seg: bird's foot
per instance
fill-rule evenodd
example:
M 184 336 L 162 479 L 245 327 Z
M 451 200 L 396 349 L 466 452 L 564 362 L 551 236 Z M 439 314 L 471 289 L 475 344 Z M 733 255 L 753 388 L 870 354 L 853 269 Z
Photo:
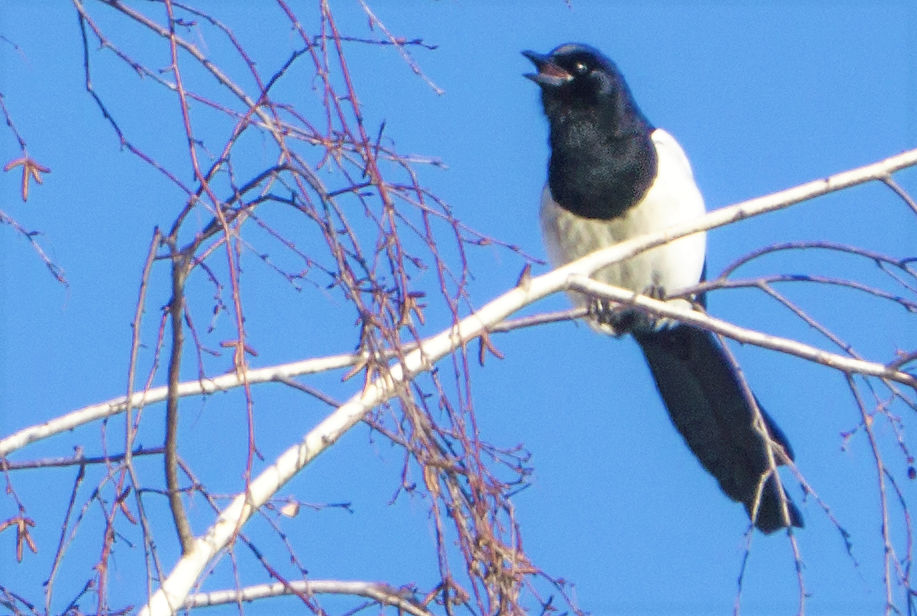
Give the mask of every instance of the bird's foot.
M 653 299 L 660 301 L 666 301 L 666 290 L 660 285 L 656 284 L 652 284 L 643 290 L 642 294 Z
M 588 305 L 588 317 L 604 329 L 609 330 L 616 335 L 620 336 L 630 333 L 636 329 L 653 329 L 658 325 L 652 317 L 639 309 L 627 307 L 617 302 L 599 298 L 592 298 Z M 642 295 L 661 301 L 665 301 L 666 297 L 665 289 L 660 285 L 653 284 L 643 290 Z
M 622 336 L 632 332 L 637 329 L 644 330 L 654 330 L 668 321 L 664 319 L 658 321 L 638 308 L 632 308 L 615 301 L 599 298 L 591 298 L 588 304 L 588 318 L 592 320 L 604 330 L 617 336 Z M 666 301 L 666 292 L 664 286 L 653 284 L 643 290 L 642 295 L 661 301 Z
M 588 317 L 604 329 L 615 335 L 620 336 L 629 333 L 636 326 L 641 315 L 639 311 L 623 306 L 619 303 L 599 298 L 592 298 L 588 305 Z
M 639 322 L 639 326 L 648 330 L 657 330 L 668 327 L 672 323 L 669 319 L 662 317 L 658 317 L 645 313 L 641 313 L 641 319 Z M 663 286 L 654 283 L 643 290 L 642 295 L 658 301 L 667 302 L 667 293 Z

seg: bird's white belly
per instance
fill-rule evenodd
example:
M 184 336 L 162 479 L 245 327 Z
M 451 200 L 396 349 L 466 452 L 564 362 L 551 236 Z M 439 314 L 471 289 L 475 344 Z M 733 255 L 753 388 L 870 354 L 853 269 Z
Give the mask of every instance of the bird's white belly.
M 653 136 L 659 163 L 657 179 L 647 192 L 642 201 L 619 217 L 608 220 L 582 218 L 560 207 L 553 199 L 547 185 L 543 193 L 541 212 L 542 232 L 550 260 L 556 268 L 595 251 L 635 237 L 658 231 L 703 215 L 705 208 L 684 153 L 671 136 L 658 129 Z M 705 258 L 705 234 L 698 233 L 652 249 L 619 263 L 611 264 L 591 276 L 598 281 L 641 293 L 652 287 L 662 288 L 669 295 L 698 283 L 702 275 Z M 571 294 L 572 300 L 580 306 L 589 300 L 580 294 Z M 603 332 L 614 333 L 607 327 L 599 327 Z M 690 304 L 683 300 L 675 300 L 686 307 Z

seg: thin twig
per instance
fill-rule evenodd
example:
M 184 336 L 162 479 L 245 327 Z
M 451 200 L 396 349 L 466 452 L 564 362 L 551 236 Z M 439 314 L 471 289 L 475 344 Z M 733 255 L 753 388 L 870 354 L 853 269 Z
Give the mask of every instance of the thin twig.
M 5 470 L 14 471 L 47 468 L 57 468 L 73 466 L 84 466 L 100 464 L 115 464 L 127 460 L 129 456 L 122 454 L 98 456 L 87 456 L 79 453 L 73 456 L 64 458 L 49 458 L 17 462 L 13 462 L 5 460 L 0 460 L 0 464 Z M 144 448 L 140 447 L 131 452 L 130 457 L 137 456 L 158 455 L 164 452 L 164 447 Z

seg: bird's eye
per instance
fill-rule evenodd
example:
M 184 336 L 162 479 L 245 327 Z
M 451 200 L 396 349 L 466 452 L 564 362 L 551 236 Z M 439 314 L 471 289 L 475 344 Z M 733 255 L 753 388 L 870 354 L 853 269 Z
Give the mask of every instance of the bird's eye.
M 577 62 L 574 67 L 575 72 L 580 75 L 585 74 L 588 70 L 588 66 L 583 62 Z

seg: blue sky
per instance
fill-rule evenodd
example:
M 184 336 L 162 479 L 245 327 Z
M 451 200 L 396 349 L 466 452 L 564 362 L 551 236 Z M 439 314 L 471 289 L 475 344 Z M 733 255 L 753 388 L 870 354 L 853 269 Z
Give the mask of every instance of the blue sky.
M 350 63 L 369 127 L 383 122 L 398 150 L 440 158 L 448 169 L 420 168 L 422 182 L 446 200 L 466 225 L 543 258 L 536 213 L 547 158 L 546 127 L 521 49 L 545 51 L 570 40 L 596 45 L 618 63 L 648 119 L 677 136 L 690 158 L 710 210 L 894 155 L 917 143 L 917 9 L 905 2 L 717 2 L 546 2 L 411 1 L 369 4 L 391 32 L 437 45 L 437 51 L 412 51 L 419 66 L 446 94 L 436 95 L 397 55 L 354 47 Z M 525 445 L 536 468 L 532 486 L 513 499 L 528 554 L 546 572 L 573 582 L 579 606 L 595 614 L 728 613 L 733 609 L 745 545 L 745 511 L 722 495 L 673 430 L 634 343 L 598 337 L 585 326 L 565 323 L 494 337 L 505 358 L 473 371 L 474 403 L 482 436 L 502 446 Z M 0 8 L 0 34 L 20 45 L 21 53 L 0 40 L 0 91 L 33 157 L 53 170 L 22 204 L 16 172 L 0 175 L 0 207 L 29 229 L 42 230 L 41 243 L 67 274 L 69 288 L 57 284 L 21 237 L 0 226 L 0 436 L 125 392 L 130 333 L 139 276 L 154 225 L 168 225 L 182 202 L 178 191 L 124 150 L 83 89 L 81 42 L 74 12 L 51 3 L 6 2 Z M 837 531 L 811 500 L 801 506 L 808 526 L 799 534 L 810 614 L 876 614 L 884 608 L 875 464 L 862 433 L 845 445 L 840 433 L 854 429 L 859 415 L 840 373 L 764 350 L 732 345 L 756 394 L 790 438 L 800 469 L 851 535 L 855 565 Z M 308 502 L 353 502 L 354 511 L 306 511 L 284 527 L 312 577 L 376 579 L 428 587 L 436 578 L 432 533 L 421 501 L 388 502 L 399 484 L 400 454 L 359 426 L 290 485 L 288 492 Z M 833 240 L 900 257 L 915 255 L 915 215 L 884 186 L 864 186 L 709 234 L 709 271 L 713 274 L 753 248 L 794 240 Z M 352 349 L 353 331 L 328 336 L 329 303 L 318 293 L 295 294 L 253 261 L 247 299 L 256 367 Z M 870 358 L 882 362 L 917 346 L 913 319 L 883 303 L 825 287 L 790 285 L 780 289 Z M 216 493 L 240 490 L 246 427 L 238 395 L 229 394 L 183 405 L 182 438 L 188 457 Z M 165 160 L 184 160 L 173 99 L 130 74 L 104 54 L 96 54 L 97 85 L 133 141 Z M 39 524 L 34 533 L 42 551 L 15 564 L 13 533 L 0 533 L 0 581 L 37 599 L 46 578 L 74 470 L 15 473 L 15 489 Z M 798 592 L 792 554 L 785 536 L 755 536 L 745 575 L 741 612 L 748 614 L 793 613 Z M 256 392 L 259 443 L 268 460 L 300 438 L 327 410 L 278 386 Z M 822 338 L 757 292 L 720 290 L 709 298 L 711 313 L 728 321 L 828 348 Z M 265 66 L 277 66 L 295 45 L 295 38 L 277 23 L 274 7 L 253 21 L 249 4 L 225 4 L 221 14 Z M 769 257 L 742 270 L 748 276 L 770 273 L 842 275 L 892 289 L 890 281 L 862 262 L 799 251 Z M 471 251 L 473 300 L 480 306 L 514 284 L 525 262 L 509 251 L 491 246 Z M 69 455 L 77 443 L 98 454 L 99 426 L 90 426 L 19 451 L 12 459 Z M 111 604 L 138 603 L 145 592 L 133 572 L 139 550 L 119 545 Z M 917 494 L 889 429 L 879 422 L 886 462 L 912 504 Z M 366 21 L 357 2 L 332 2 L 341 30 L 367 36 Z M 154 276 L 145 341 L 153 344 L 158 307 L 169 301 L 165 267 Z M 69 562 L 56 582 L 61 598 L 86 578 L 78 562 Z M 354 390 L 333 375 L 309 381 L 344 399 Z M 152 407 L 143 445 L 158 445 L 161 407 Z M 12 135 L 0 129 L 0 161 L 20 156 Z M 97 558 L 98 544 L 88 532 L 71 548 Z M 210 517 L 203 502 L 195 502 L 194 528 L 202 533 Z M 170 532 L 158 537 L 166 564 L 177 555 Z M 281 601 L 248 608 L 253 613 L 273 613 L 295 603 Z M 900 185 L 917 194 L 917 171 L 898 174 Z M 208 587 L 232 585 L 227 561 Z M 442 312 L 431 306 L 430 333 L 447 326 Z M 566 306 L 558 296 L 530 308 L 529 313 Z M 153 67 L 166 63 L 159 46 L 148 49 Z M 0 501 L 0 520 L 16 513 L 11 500 Z M 216 55 L 223 45 L 215 37 L 199 42 Z M 896 547 L 904 546 L 900 515 L 895 516 Z M 913 411 L 894 406 L 908 430 Z M 158 478 L 159 462 L 143 462 L 145 472 Z M 797 503 L 803 501 L 799 487 L 783 474 Z M 103 23 L 113 26 L 109 12 L 95 8 Z M 248 582 L 266 581 L 250 566 Z

